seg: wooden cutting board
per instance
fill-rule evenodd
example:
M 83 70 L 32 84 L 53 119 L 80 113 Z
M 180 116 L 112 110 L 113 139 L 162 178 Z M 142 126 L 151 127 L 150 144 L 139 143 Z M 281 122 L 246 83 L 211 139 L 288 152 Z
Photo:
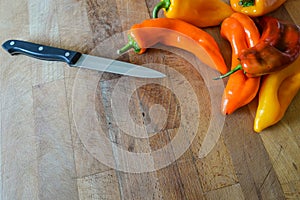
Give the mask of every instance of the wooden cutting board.
M 91 0 L 77 1 L 73 0 L 57 1 L 21 0 L 17 1 L 1 0 L 0 5 L 0 42 L 14 38 L 76 50 L 86 53 L 143 65 L 161 71 L 167 75 L 166 79 L 150 80 L 125 77 L 86 70 L 71 69 L 62 63 L 40 61 L 23 56 L 12 57 L 0 49 L 1 93 L 1 144 L 0 161 L 1 165 L 0 188 L 1 199 L 198 199 L 300 199 L 300 122 L 299 118 L 300 104 L 300 94 L 295 97 L 283 119 L 276 125 L 257 135 L 252 129 L 256 105 L 255 101 L 229 116 L 222 116 L 219 109 L 224 82 L 211 80 L 217 73 L 206 66 L 191 54 L 185 51 L 160 45 L 150 49 L 144 55 L 137 55 L 131 51 L 121 56 L 116 54 L 116 50 L 126 43 L 126 31 L 134 24 L 148 18 L 157 0 L 136 1 L 132 0 Z M 288 0 L 283 6 L 271 15 L 300 24 L 299 0 Z M 230 45 L 220 37 L 219 27 L 204 29 L 212 34 L 219 44 L 228 65 L 230 61 Z

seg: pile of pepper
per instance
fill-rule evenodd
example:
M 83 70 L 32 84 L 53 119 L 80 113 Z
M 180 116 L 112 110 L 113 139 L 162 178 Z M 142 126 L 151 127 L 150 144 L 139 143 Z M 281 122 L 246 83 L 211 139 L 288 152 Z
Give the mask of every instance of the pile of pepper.
M 146 49 L 158 43 L 183 49 L 192 53 L 208 66 L 219 71 L 222 75 L 215 79 L 220 79 L 229 76 L 221 102 L 221 112 L 225 115 L 231 114 L 238 109 L 248 104 L 257 96 L 259 101 L 254 122 L 254 131 L 259 132 L 281 120 L 290 103 L 300 88 L 300 27 L 292 23 L 282 21 L 276 18 L 265 15 L 279 8 L 287 0 L 231 0 L 229 5 L 220 0 L 161 0 L 155 7 L 153 11 L 153 18 L 146 20 L 139 24 L 133 25 L 128 35 L 128 44 L 119 50 L 121 54 L 132 48 L 139 54 L 144 53 Z M 230 43 L 232 49 L 231 68 L 229 72 L 219 47 L 214 38 L 202 28 L 211 26 L 220 26 L 220 35 Z M 164 10 L 165 17 L 157 18 L 160 9 Z

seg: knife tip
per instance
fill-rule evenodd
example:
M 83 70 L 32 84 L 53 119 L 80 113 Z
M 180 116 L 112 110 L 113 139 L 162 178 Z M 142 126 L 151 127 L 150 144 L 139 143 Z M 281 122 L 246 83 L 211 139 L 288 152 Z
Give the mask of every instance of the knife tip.
M 159 72 L 154 75 L 151 76 L 153 77 L 146 77 L 149 78 L 166 78 L 166 75 L 160 72 Z

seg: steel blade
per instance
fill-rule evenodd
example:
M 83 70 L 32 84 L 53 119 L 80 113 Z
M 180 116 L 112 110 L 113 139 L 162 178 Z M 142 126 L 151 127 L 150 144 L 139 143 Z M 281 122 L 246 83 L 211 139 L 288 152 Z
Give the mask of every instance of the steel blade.
M 161 78 L 165 77 L 165 74 L 155 70 L 141 66 L 125 62 L 94 56 L 83 54 L 80 58 L 73 66 L 94 70 L 113 73 L 124 75 L 137 77 L 144 78 Z

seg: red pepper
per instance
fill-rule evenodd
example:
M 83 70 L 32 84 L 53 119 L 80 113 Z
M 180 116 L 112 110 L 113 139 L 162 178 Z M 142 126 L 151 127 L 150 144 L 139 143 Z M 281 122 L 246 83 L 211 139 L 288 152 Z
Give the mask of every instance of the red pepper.
M 280 70 L 284 68 L 296 60 L 300 53 L 300 27 L 295 24 L 287 22 L 280 21 L 274 17 L 270 17 L 264 16 L 259 21 L 259 23 L 263 29 L 262 35 L 260 40 L 254 47 L 243 50 L 239 56 L 241 64 L 226 74 L 221 76 L 215 79 L 224 78 L 239 70 L 243 70 L 245 74 L 249 77 L 255 77 L 260 76 L 265 74 L 269 74 Z

